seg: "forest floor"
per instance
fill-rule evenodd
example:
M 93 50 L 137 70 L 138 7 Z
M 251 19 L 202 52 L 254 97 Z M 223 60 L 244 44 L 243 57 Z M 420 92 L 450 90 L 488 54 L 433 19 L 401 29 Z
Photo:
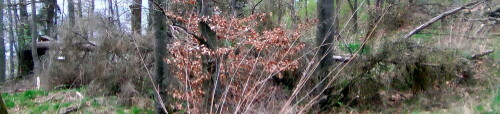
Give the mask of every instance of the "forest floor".
M 59 89 L 50 91 L 36 90 L 34 78 L 27 78 L 25 79 L 20 79 L 9 82 L 3 84 L 2 92 L 2 96 L 9 113 L 18 114 L 23 114 L 27 113 L 36 114 L 50 114 L 57 113 L 61 114 L 74 113 L 97 114 L 109 114 L 113 113 L 118 114 L 126 114 L 153 113 L 152 106 L 153 100 L 146 98 L 133 98 L 135 102 L 134 106 L 129 107 L 120 105 L 116 96 L 98 97 L 91 97 L 87 95 L 85 87 L 70 89 Z

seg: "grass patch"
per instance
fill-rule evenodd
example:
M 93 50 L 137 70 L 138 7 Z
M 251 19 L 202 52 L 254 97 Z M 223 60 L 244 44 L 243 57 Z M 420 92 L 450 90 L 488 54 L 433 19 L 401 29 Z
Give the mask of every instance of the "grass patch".
M 432 34 L 424 33 L 419 33 L 421 34 L 416 34 L 411 37 L 411 38 L 420 39 L 428 39 L 432 38 L 433 35 Z
M 24 92 L 16 93 L 6 93 L 2 94 L 6 106 L 10 113 L 31 113 L 35 114 L 48 113 L 56 113 L 60 111 L 64 110 L 70 107 L 74 107 L 76 103 L 77 104 L 82 104 L 81 108 L 75 113 L 95 113 L 99 112 L 103 113 L 112 112 L 123 114 L 151 114 L 155 111 L 149 108 L 133 107 L 126 107 L 116 104 L 114 104 L 116 100 L 116 96 L 105 97 L 106 101 L 100 101 L 95 98 L 87 98 L 89 97 L 74 99 L 65 99 L 65 96 L 72 96 L 77 92 L 85 91 L 85 88 L 76 88 L 74 89 L 63 89 L 51 91 L 33 90 L 28 90 Z
M 339 44 L 341 50 L 348 53 L 354 53 L 360 49 L 362 45 L 361 43 L 351 43 L 347 44 Z M 359 54 L 366 54 L 370 52 L 370 47 L 367 45 L 365 45 L 363 49 L 359 51 Z

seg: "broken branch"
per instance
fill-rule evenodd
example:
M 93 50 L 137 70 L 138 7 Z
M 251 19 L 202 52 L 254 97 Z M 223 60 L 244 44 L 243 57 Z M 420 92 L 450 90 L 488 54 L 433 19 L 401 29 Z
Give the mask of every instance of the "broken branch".
M 490 51 L 486 51 L 479 54 L 477 54 L 469 58 L 470 60 L 474 60 L 484 56 L 487 55 L 488 55 L 494 52 L 494 50 L 488 50 Z
M 425 23 L 421 25 L 407 34 L 404 38 L 409 38 L 423 29 L 426 28 L 437 21 L 448 16 L 456 13 L 462 10 L 467 8 L 468 7 L 472 6 L 484 1 L 485 0 L 479 0 L 477 1 L 471 2 L 460 7 L 456 8 L 452 10 L 447 11 L 431 19 Z

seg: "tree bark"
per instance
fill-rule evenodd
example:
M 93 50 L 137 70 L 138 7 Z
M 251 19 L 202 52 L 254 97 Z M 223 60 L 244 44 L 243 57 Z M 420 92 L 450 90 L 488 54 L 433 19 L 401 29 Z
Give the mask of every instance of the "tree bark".
M 46 24 L 45 35 L 53 37 L 51 34 L 53 31 L 54 25 L 55 27 L 56 17 L 55 19 L 56 15 L 57 1 L 55 0 L 46 0 L 45 3 L 46 13 L 45 11 L 46 16 L 46 20 L 45 18 Z
M 74 0 L 68 0 L 68 13 L 69 23 L 71 27 L 74 27 L 75 23 L 75 18 L 76 20 L 75 13 L 75 5 Z
M 7 109 L 3 101 L 3 99 L 1 95 L 0 96 L 0 114 L 8 114 Z
M 22 35 L 18 38 L 22 38 L 23 39 L 19 39 L 23 41 L 28 38 L 28 34 L 30 34 L 29 26 L 28 21 L 28 16 L 27 5 L 27 1 L 25 0 L 19 0 L 20 3 L 19 8 L 20 21 L 21 23 L 20 22 L 21 27 L 20 27 Z M 25 48 L 26 46 L 25 42 L 20 42 L 23 43 L 23 47 L 22 45 L 21 48 Z
M 114 17 L 113 3 L 113 0 L 108 0 L 108 6 L 109 10 L 108 8 L 110 15 L 110 17 Z
M 90 10 L 89 13 L 90 11 L 89 15 L 93 15 L 95 11 L 95 0 L 89 0 L 91 1 L 90 6 L 91 4 L 90 9 Z
M 119 29 L 122 30 L 122 24 L 121 23 L 119 11 L 118 2 L 119 1 L 115 0 L 115 5 L 114 3 L 115 9 L 115 15 L 117 24 Z
M 14 62 L 14 53 L 17 53 L 14 50 L 15 41 L 14 38 L 14 29 L 12 28 L 16 28 L 14 26 L 15 22 L 13 20 L 14 16 L 13 18 L 12 12 L 13 6 L 9 6 L 7 11 L 9 19 L 9 48 L 10 56 L 9 54 L 10 62 L 9 60 L 10 71 L 9 73 L 11 78 L 15 77 L 15 67 L 16 69 Z M 11 1 L 9 0 L 6 1 L 8 2 L 6 3 L 11 4 Z
M 34 66 L 33 67 L 34 72 L 33 70 L 35 76 L 37 75 L 35 71 L 37 69 L 39 62 L 38 54 L 36 46 L 38 35 L 37 30 L 36 19 L 37 21 L 36 14 L 36 7 L 35 0 L 31 0 L 32 4 L 31 3 L 32 17 L 32 23 L 31 27 L 32 31 L 31 33 L 32 39 L 32 48 L 31 48 L 33 59 Z
M 216 54 L 214 58 L 206 56 L 203 57 L 204 61 L 212 61 L 214 62 L 209 62 L 204 64 L 203 67 L 208 72 L 211 77 L 210 80 L 206 81 L 204 86 L 204 90 L 206 93 L 205 98 L 206 96 L 205 103 L 206 113 L 211 113 L 214 111 L 213 108 L 219 109 L 219 107 L 213 107 L 218 105 L 218 103 L 222 93 L 222 91 L 219 80 L 220 66 L 220 58 Z M 217 39 L 216 32 L 212 30 L 207 22 L 202 20 L 198 24 L 199 30 L 201 34 L 202 37 L 206 38 L 207 42 L 207 48 L 208 48 L 214 51 L 217 50 L 218 46 L 218 41 Z M 201 17 L 208 17 L 208 18 L 212 15 L 213 11 L 211 6 L 213 6 L 214 2 L 213 0 L 197 0 L 199 15 Z
M 318 74 L 318 79 L 321 80 L 325 78 L 328 71 L 328 68 L 333 65 L 332 52 L 333 48 L 332 48 L 336 31 L 334 23 L 335 18 L 334 14 L 335 10 L 334 5 L 334 0 L 318 0 L 317 5 L 318 15 L 318 19 L 319 21 L 317 27 L 316 41 L 316 45 L 320 47 L 318 55 L 319 59 Z M 324 83 L 319 83 L 319 87 L 315 90 L 319 92 L 326 88 Z
M 230 5 L 231 11 L 230 9 L 231 15 L 232 15 L 236 17 L 240 17 L 243 16 L 244 11 L 243 11 L 245 7 L 246 1 L 247 0 L 232 0 L 230 1 Z
M 4 15 L 4 6 L 6 5 L 2 4 L 5 2 L 2 0 L 0 0 L 0 21 L 1 19 L 0 24 L 0 44 L 1 42 L 0 47 L 0 81 L 4 81 L 6 76 L 5 69 L 5 53 L 4 38 L 3 30 L 4 26 L 3 19 Z M 3 101 L 3 99 L 0 94 L 0 114 L 8 114 L 7 109 Z M 12 59 L 11 57 L 10 59 Z M 11 54 L 12 56 L 12 53 Z
M 31 70 L 32 60 L 24 59 L 26 55 L 23 53 L 25 50 L 29 50 L 26 41 L 29 37 L 28 34 L 30 33 L 28 24 L 28 15 L 26 3 L 26 0 L 19 0 L 19 16 L 18 13 L 17 8 L 13 8 L 14 10 L 14 16 L 15 16 L 19 26 L 16 28 L 19 29 L 17 43 L 17 48 L 18 66 L 18 75 L 22 76 L 27 75 L 28 75 L 30 70 Z
M 2 4 L 5 2 L 2 0 L 0 0 L 0 33 L 0 82 L 4 82 L 6 78 L 6 64 L 5 51 L 4 34 L 4 28 L 5 28 L 3 20 L 4 14 L 4 6 L 6 5 Z M 3 101 L 2 104 L 3 106 Z
M 339 30 L 340 27 L 340 23 L 339 19 L 341 4 L 342 4 L 342 0 L 335 0 L 334 16 L 335 17 L 334 21 L 334 25 L 333 25 L 335 30 Z M 335 36 L 334 38 L 336 38 Z
M 353 33 L 356 33 L 358 30 L 358 24 L 357 19 L 358 21 L 358 15 L 357 11 L 358 7 L 358 1 L 356 0 L 349 0 L 348 2 L 351 9 L 353 15 L 352 19 L 353 27 Z
M 172 39 L 172 35 L 166 24 L 167 20 L 166 16 L 158 9 L 163 9 L 166 5 L 167 1 L 163 0 L 151 0 L 148 2 L 153 2 L 159 5 L 160 8 L 154 8 L 152 15 L 154 36 L 155 38 L 155 57 L 156 69 L 155 76 L 156 90 L 158 90 L 157 94 L 155 94 L 156 98 L 156 109 L 155 107 L 156 112 L 160 114 L 167 113 L 167 111 L 171 111 L 167 104 L 171 103 L 173 100 L 173 98 L 165 92 L 172 86 L 171 84 L 173 77 L 170 72 L 170 70 L 164 60 L 167 54 L 166 44 Z
M 292 21 L 291 26 L 293 30 L 297 29 L 296 27 L 298 26 L 296 25 L 298 20 L 296 12 L 295 4 L 295 0 L 290 0 L 290 9 L 291 23 Z
M 78 10 L 78 14 L 79 18 L 82 18 L 83 16 L 83 9 L 82 5 L 83 5 L 81 0 L 78 0 L 78 5 L 77 3 Z
M 137 34 L 141 34 L 141 10 L 142 0 L 134 0 L 133 4 L 131 5 L 130 6 L 130 7 L 132 11 L 131 27 L 133 32 L 135 32 Z
M 153 23 L 153 19 L 152 17 L 154 10 L 154 3 L 152 2 L 148 2 L 148 15 L 150 16 L 147 16 L 147 28 L 146 28 L 148 32 L 152 30 Z

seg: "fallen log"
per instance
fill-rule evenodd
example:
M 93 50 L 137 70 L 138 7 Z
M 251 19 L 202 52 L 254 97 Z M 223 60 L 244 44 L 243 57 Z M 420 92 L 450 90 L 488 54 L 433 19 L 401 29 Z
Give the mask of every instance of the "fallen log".
M 337 56 L 332 56 L 333 60 L 340 62 L 347 62 L 351 60 L 351 57 L 347 57 Z
M 490 54 L 494 52 L 494 50 L 490 50 L 483 52 L 472 56 L 472 57 L 469 58 L 470 60 L 474 60 L 479 59 L 479 58 Z
M 53 46 L 58 46 L 62 45 L 62 42 L 57 40 L 52 40 L 54 41 L 37 42 L 37 46 L 35 46 L 39 49 L 49 49 L 55 47 Z M 90 51 L 94 50 L 96 46 L 95 44 L 85 43 L 73 43 L 75 44 L 71 44 L 78 47 L 78 49 L 84 50 L 86 51 Z
M 462 10 L 467 8 L 468 7 L 473 6 L 481 2 L 483 2 L 486 0 L 479 0 L 477 1 L 471 2 L 462 6 L 445 12 L 431 19 L 425 23 L 423 24 L 411 31 L 407 34 L 406 34 L 404 38 L 409 38 L 415 34 L 416 34 L 422 30 L 422 29 L 426 28 L 437 21 L 448 16 L 456 13 Z

